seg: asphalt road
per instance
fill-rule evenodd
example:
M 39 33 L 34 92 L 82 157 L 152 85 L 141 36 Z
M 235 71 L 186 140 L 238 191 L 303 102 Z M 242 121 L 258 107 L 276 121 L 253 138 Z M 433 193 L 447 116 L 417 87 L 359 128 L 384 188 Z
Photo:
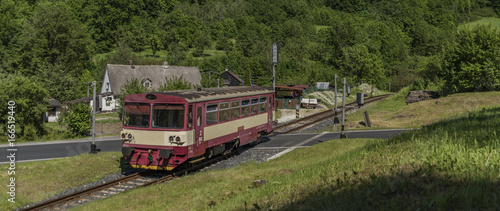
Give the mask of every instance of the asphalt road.
M 91 139 L 83 139 L 81 140 L 73 140 L 46 142 L 28 143 L 19 144 L 14 147 L 10 147 L 7 145 L 0 145 L 0 164 L 5 164 L 10 162 L 8 156 L 15 152 L 15 162 L 24 162 L 40 160 L 46 160 L 73 156 L 90 152 Z M 300 134 L 280 134 L 264 137 L 263 142 L 256 146 L 258 148 L 279 148 L 304 147 L 309 146 L 330 140 L 339 138 L 341 134 L 337 133 L 324 133 L 316 134 L 312 133 Z M 350 138 L 365 138 L 386 139 L 395 136 L 407 130 L 373 130 L 371 131 L 356 131 L 344 132 Z M 103 152 L 110 151 L 120 151 L 122 142 L 118 136 L 111 137 L 103 137 L 95 139 L 97 148 Z

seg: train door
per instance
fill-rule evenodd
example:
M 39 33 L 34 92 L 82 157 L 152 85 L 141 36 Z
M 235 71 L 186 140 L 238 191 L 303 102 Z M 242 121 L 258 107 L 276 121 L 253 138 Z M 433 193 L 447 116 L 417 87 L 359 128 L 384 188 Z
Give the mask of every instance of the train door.
M 199 156 L 204 154 L 205 150 L 204 143 L 204 139 L 203 141 L 204 136 L 203 119 L 202 121 L 203 115 L 203 104 L 198 104 L 196 105 L 195 118 L 195 122 L 194 126 L 195 130 L 195 141 L 194 145 L 195 149 L 195 156 Z

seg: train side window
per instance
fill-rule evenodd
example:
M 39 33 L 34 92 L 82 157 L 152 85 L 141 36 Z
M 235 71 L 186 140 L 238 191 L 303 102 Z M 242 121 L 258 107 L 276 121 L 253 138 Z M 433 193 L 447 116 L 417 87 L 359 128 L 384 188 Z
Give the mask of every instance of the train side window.
M 258 98 L 253 98 L 255 99 L 251 99 L 251 114 L 253 115 L 258 114 L 259 110 Z
M 230 112 L 229 107 L 229 102 L 221 102 L 219 105 L 220 109 L 219 114 L 219 121 L 221 122 L 229 120 L 229 116 Z
M 262 113 L 266 112 L 267 108 L 266 104 L 267 98 L 265 97 L 261 97 L 260 100 L 260 113 Z
M 232 101 L 231 104 L 231 119 L 236 119 L 240 117 L 240 102 L 239 100 L 237 101 Z
M 242 100 L 242 112 L 241 116 L 244 117 L 249 116 L 250 114 L 250 100 L 246 99 L 247 100 Z
M 216 103 L 214 104 L 209 104 L 207 105 L 206 114 L 206 124 L 208 125 L 213 124 L 219 122 L 217 121 L 218 115 L 218 104 Z
M 202 111 L 202 107 L 198 107 L 197 112 L 197 125 L 198 127 L 201 126 Z

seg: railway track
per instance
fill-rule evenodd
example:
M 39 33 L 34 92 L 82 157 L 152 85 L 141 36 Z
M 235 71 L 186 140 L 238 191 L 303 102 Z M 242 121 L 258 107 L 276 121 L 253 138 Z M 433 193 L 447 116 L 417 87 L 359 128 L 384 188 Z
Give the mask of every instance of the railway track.
M 292 122 L 281 125 L 277 127 L 273 132 L 277 133 L 285 134 L 294 132 L 299 131 L 323 121 L 334 118 L 335 114 L 334 110 L 329 110 L 322 112 L 305 117 L 299 119 Z M 365 105 L 385 98 L 391 95 L 381 95 L 364 99 L 364 103 Z M 358 104 L 355 102 L 351 103 L 345 105 L 347 106 L 355 106 Z M 341 115 L 341 107 L 337 107 L 337 111 L 338 111 L 337 115 Z M 346 108 L 346 112 L 355 109 L 353 108 Z
M 99 185 L 61 197 L 37 204 L 32 206 L 21 208 L 22 211 L 47 210 L 65 210 L 88 203 L 92 201 L 103 199 L 135 188 L 144 187 L 155 184 L 163 183 L 181 176 L 187 173 L 194 172 L 215 163 L 232 156 L 239 152 L 239 148 L 224 155 L 216 157 L 191 167 L 186 167 L 179 169 L 167 174 L 161 174 L 156 171 L 150 170 L 146 170 L 136 173 L 127 176 L 101 185 Z

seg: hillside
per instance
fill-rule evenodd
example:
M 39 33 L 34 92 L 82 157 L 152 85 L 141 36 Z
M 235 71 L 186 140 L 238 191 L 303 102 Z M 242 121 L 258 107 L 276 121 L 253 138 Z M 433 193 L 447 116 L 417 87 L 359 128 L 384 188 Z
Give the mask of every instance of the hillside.
M 245 85 L 271 86 L 273 73 L 272 56 L 272 44 L 277 43 L 279 47 L 279 62 L 275 68 L 277 85 L 300 84 L 313 85 L 317 82 L 333 82 L 334 76 L 345 77 L 353 84 L 369 83 L 381 90 L 396 91 L 411 84 L 418 79 L 426 80 L 447 93 L 500 90 L 499 61 L 495 56 L 500 54 L 500 33 L 491 27 L 479 23 L 472 27 L 458 27 L 463 24 L 485 17 L 497 17 L 500 6 L 496 1 L 466 0 L 459 3 L 447 0 L 353 1 L 292 0 L 288 1 L 242 0 L 233 1 L 215 0 L 211 1 L 201 0 L 120 1 L 104 0 L 98 2 L 89 0 L 57 1 L 2 0 L 0 12 L 0 98 L 5 101 L 23 102 L 16 108 L 24 117 L 20 118 L 17 135 L 31 140 L 48 133 L 36 118 L 47 109 L 46 99 L 53 98 L 63 103 L 86 96 L 86 89 L 89 82 L 103 80 L 106 64 L 128 64 L 131 59 L 134 65 L 160 65 L 165 61 L 172 65 L 198 66 L 203 75 L 201 83 L 202 87 L 214 87 L 218 76 L 227 68 L 243 78 Z M 6 117 L 0 120 L 0 132 L 5 132 Z M 0 107 L 0 114 L 7 114 L 7 107 Z
M 360 123 L 364 121 L 362 114 L 364 111 L 368 111 L 373 128 L 418 128 L 422 126 L 429 125 L 448 118 L 473 112 L 479 109 L 497 107 L 500 103 L 500 92 L 479 92 L 454 94 L 434 100 L 423 101 L 407 105 L 404 102 L 407 92 L 403 91 L 391 97 L 384 101 L 371 104 L 355 113 L 348 116 L 346 123 L 347 130 L 352 129 L 368 129 Z
M 476 21 L 464 24 L 462 25 L 468 27 L 473 27 L 479 24 L 486 25 L 490 25 L 495 28 L 498 29 L 500 29 L 500 18 L 492 17 L 485 17 Z

